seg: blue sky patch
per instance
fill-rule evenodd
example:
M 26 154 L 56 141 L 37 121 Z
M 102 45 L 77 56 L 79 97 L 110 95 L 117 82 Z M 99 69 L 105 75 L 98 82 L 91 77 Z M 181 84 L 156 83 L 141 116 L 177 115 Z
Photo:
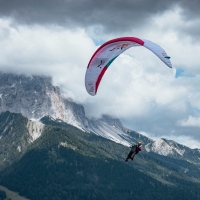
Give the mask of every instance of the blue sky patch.
M 195 114 L 199 114 L 200 113 L 200 109 L 197 107 L 194 108 Z
M 184 70 L 180 68 L 177 68 L 176 71 L 175 78 L 177 78 L 181 76 L 182 76 L 182 75 L 184 71 Z
M 105 43 L 105 40 L 101 39 L 93 39 L 93 43 L 94 42 L 96 46 L 103 45 L 101 44 Z

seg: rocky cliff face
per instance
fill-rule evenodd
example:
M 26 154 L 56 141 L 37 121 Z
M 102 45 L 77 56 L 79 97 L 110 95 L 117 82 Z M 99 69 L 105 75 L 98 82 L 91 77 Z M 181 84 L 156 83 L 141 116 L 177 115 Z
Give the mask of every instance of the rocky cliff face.
M 6 112 L 2 112 L 0 115 L 0 167 L 5 166 L 17 158 L 18 155 L 27 148 L 30 143 L 31 143 L 41 135 L 44 129 L 45 125 L 39 122 L 29 120 L 20 114 L 11 113 L 7 111 Z
M 45 125 L 41 123 L 36 121 L 28 120 L 26 126 L 28 130 L 28 135 L 29 135 L 28 139 L 29 143 L 33 142 L 38 138 L 40 137 L 43 131 L 45 126 L 43 126 Z
M 30 77 L 22 75 L 8 74 L 0 73 L 0 111 L 9 111 L 15 113 L 20 113 L 29 119 L 38 120 L 44 116 L 49 115 L 54 118 L 58 118 L 83 130 L 85 126 L 81 116 L 85 116 L 84 110 L 82 106 L 63 98 L 58 87 L 52 85 L 52 79 L 49 77 L 34 76 Z
M 28 118 L 32 118 L 36 119 L 40 118 L 43 114 L 53 113 L 52 109 L 50 109 L 51 105 L 53 104 L 52 100 L 54 96 L 52 95 L 56 93 L 57 88 L 51 85 L 51 79 L 46 77 L 43 78 L 34 76 L 33 77 L 29 77 L 21 75 L 7 74 L 0 73 L 0 111 L 8 111 L 16 113 L 20 113 Z M 56 112 L 55 115 L 59 115 Z

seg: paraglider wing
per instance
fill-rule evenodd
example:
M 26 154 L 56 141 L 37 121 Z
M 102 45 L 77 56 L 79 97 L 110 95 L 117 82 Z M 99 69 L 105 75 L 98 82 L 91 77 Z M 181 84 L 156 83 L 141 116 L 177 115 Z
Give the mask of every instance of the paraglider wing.
M 99 47 L 93 55 L 90 60 L 87 67 L 85 78 L 85 86 L 88 93 L 93 96 L 97 94 L 98 87 L 104 74 L 112 62 L 122 53 L 128 49 L 135 46 L 143 46 L 149 49 L 150 50 L 162 60 L 167 66 L 171 68 L 172 67 L 171 63 L 169 59 L 170 58 L 162 48 L 158 45 L 150 41 L 133 37 L 121 37 L 123 38 L 118 38 L 108 41 Z

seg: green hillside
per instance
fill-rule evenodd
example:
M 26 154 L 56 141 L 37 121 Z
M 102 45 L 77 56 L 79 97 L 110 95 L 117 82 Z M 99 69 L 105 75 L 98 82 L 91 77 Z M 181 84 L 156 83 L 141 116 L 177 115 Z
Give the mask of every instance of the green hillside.
M 0 170 L 4 167 L 8 166 L 9 165 L 18 158 L 18 157 L 26 148 L 28 144 L 28 131 L 26 125 L 28 121 L 29 120 L 21 115 L 22 114 L 11 113 L 7 111 L 0 114 L 0 165 Z M 20 146 L 20 149 L 17 148 Z
M 137 200 L 178 200 L 200 199 L 200 187 L 199 180 L 190 177 L 180 172 L 176 166 L 152 154 L 139 154 L 133 162 L 124 163 L 124 159 L 129 151 L 129 148 L 123 146 L 93 134 L 83 132 L 76 128 L 67 124 L 53 121 L 46 117 L 42 121 L 47 124 L 44 132 L 41 137 L 31 144 L 27 145 L 25 150 L 13 164 L 1 171 L 0 178 L 0 184 L 21 195 L 33 200 L 59 200 L 63 199 L 72 200 L 93 200 L 121 199 L 126 200 L 132 199 Z

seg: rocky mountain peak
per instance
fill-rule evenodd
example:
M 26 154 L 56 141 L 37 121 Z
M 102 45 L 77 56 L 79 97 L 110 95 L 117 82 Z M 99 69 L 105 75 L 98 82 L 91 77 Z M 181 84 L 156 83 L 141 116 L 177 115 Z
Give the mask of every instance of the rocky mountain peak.
M 56 119 L 58 118 L 81 129 L 85 129 L 83 124 L 77 116 L 83 116 L 85 115 L 83 107 L 78 105 L 67 99 L 62 96 L 60 90 L 57 86 L 53 86 L 51 77 L 41 76 L 31 76 L 19 75 L 7 73 L 0 73 L 0 111 L 9 111 L 15 113 L 20 113 L 24 116 L 30 119 L 38 120 L 44 116 L 49 115 Z
M 152 150 L 155 152 L 160 154 L 161 155 L 166 155 L 164 156 L 171 154 L 173 154 L 173 148 L 166 142 L 161 138 L 157 139 L 154 143 L 153 141 L 152 147 Z

